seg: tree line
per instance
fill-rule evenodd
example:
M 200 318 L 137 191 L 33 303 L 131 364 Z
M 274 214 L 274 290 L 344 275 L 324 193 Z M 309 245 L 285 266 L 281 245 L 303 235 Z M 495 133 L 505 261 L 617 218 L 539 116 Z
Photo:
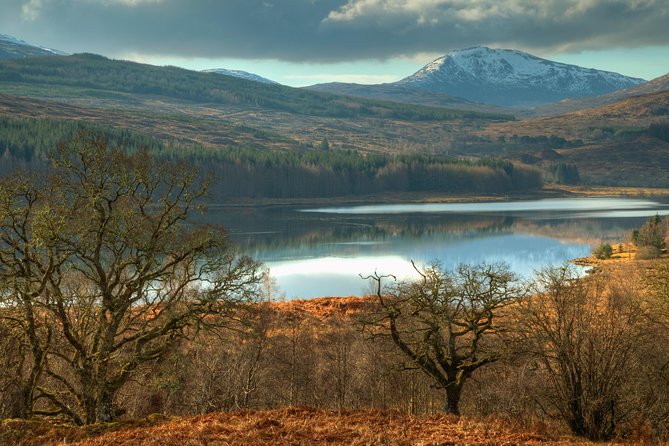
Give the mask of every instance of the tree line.
M 313 151 L 271 154 L 271 159 L 266 158 L 267 154 L 252 150 L 229 151 L 224 155 L 227 159 L 218 161 L 214 172 L 221 179 L 219 187 L 212 191 L 214 195 L 223 198 L 245 197 L 254 198 L 269 197 L 273 198 L 294 197 L 330 197 L 361 194 L 371 194 L 391 191 L 416 192 L 486 193 L 506 193 L 515 191 L 540 189 L 543 184 L 540 171 L 525 166 L 485 159 L 475 161 L 419 156 L 397 156 L 366 154 L 350 151 L 340 151 L 321 153 Z
M 44 169 L 48 164 L 47 159 L 53 148 L 61 141 L 74 139 L 81 132 L 104 135 L 110 145 L 131 152 L 143 148 L 159 160 L 182 160 L 209 174 L 212 181 L 210 191 L 212 200 L 252 198 L 329 197 L 387 192 L 507 193 L 517 191 L 540 189 L 543 185 L 541 171 L 532 167 L 492 158 L 469 160 L 442 156 L 420 155 L 395 155 L 304 147 L 288 150 L 271 150 L 255 147 L 237 147 L 213 148 L 168 144 L 148 135 L 123 129 L 53 120 L 0 117 L 0 154 L 4 160 L 0 172 L 8 173 L 17 168 Z

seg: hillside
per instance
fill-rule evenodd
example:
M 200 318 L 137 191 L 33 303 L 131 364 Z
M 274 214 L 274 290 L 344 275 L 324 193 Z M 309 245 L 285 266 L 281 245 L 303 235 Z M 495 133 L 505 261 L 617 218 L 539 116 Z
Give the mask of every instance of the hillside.
M 417 126 L 404 122 L 374 118 L 351 120 L 306 117 L 298 114 L 258 112 L 239 110 L 235 113 L 219 108 L 194 106 L 179 102 L 150 102 L 154 109 L 136 107 L 127 111 L 121 106 L 115 109 L 84 107 L 34 99 L 0 96 L 0 153 L 4 158 L 0 172 L 8 173 L 17 168 L 43 167 L 50 150 L 62 141 L 75 139 L 82 132 L 104 134 L 113 145 L 119 145 L 128 150 L 145 147 L 158 159 L 179 157 L 186 160 L 195 168 L 216 175 L 210 189 L 210 200 L 234 200 L 254 198 L 315 198 L 395 192 L 440 191 L 458 193 L 505 193 L 518 190 L 537 190 L 542 184 L 540 171 L 492 159 L 461 159 L 429 151 L 432 140 L 442 143 L 449 133 L 474 123 L 429 121 Z M 393 139 L 410 139 L 421 143 L 426 150 L 404 153 Z
M 463 132 L 469 132 L 481 127 L 485 119 L 464 118 L 441 121 L 409 121 L 372 116 L 366 117 L 326 117 L 234 105 L 202 103 L 141 94 L 100 97 L 90 96 L 74 96 L 69 98 L 43 99 L 0 94 L 0 116 L 6 119 L 27 118 L 36 120 L 33 125 L 38 126 L 41 120 L 76 122 L 106 126 L 140 132 L 168 143 L 199 145 L 218 150 L 225 150 L 235 147 L 250 147 L 260 149 L 308 149 L 319 146 L 326 137 L 333 150 L 354 150 L 362 152 L 424 154 L 447 153 L 453 141 Z M 21 134 L 27 138 L 36 132 L 27 127 Z M 7 84 L 0 84 L 0 89 L 13 87 Z M 45 141 L 53 144 L 58 141 Z M 43 93 L 50 94 L 46 88 Z
M 217 73 L 197 72 L 170 66 L 162 67 L 125 61 L 111 60 L 101 56 L 89 54 L 78 54 L 71 56 L 39 57 L 19 59 L 0 60 L 0 93 L 31 97 L 112 99 L 131 105 L 135 102 L 134 95 L 146 95 L 200 103 L 279 111 L 314 116 L 337 117 L 378 117 L 411 120 L 443 120 L 463 118 L 486 119 L 505 119 L 509 117 L 498 115 L 486 115 L 469 112 L 345 97 L 293 88 L 275 84 L 266 84 Z
M 554 162 L 574 164 L 581 173 L 581 179 L 589 184 L 618 185 L 646 185 L 660 187 L 669 186 L 669 175 L 666 168 L 669 164 L 669 140 L 649 130 L 651 126 L 665 127 L 669 122 L 669 91 L 660 91 L 655 93 L 626 97 L 610 104 L 550 117 L 528 119 L 506 124 L 491 124 L 480 134 L 492 141 L 504 140 L 506 144 L 499 144 L 510 156 L 523 157 L 527 155 L 538 157 L 535 162 L 542 162 L 541 157 L 545 155 L 546 145 L 529 143 L 547 135 L 579 142 L 571 147 L 555 147 L 551 156 Z
M 586 141 L 591 141 L 601 138 L 601 130 L 607 130 L 610 134 L 618 130 L 630 130 L 647 128 L 650 124 L 667 122 L 669 118 L 669 90 L 640 95 L 635 95 L 622 98 L 614 102 L 596 107 L 571 112 L 555 116 L 525 119 L 517 122 L 501 124 L 490 124 L 485 133 L 495 136 L 502 134 L 513 135 L 511 134 L 535 136 L 550 134 L 570 139 L 582 139 Z
M 601 107 L 552 117 L 516 120 L 502 109 L 474 103 L 445 94 L 402 88 L 399 97 L 391 87 L 374 87 L 383 99 L 422 101 L 431 96 L 435 106 L 442 100 L 465 110 L 459 110 L 337 95 L 256 82 L 214 73 L 195 72 L 173 67 L 158 67 L 85 55 L 0 60 L 0 115 L 6 128 L 12 127 L 12 139 L 5 133 L 3 140 L 12 147 L 12 153 L 31 160 L 31 151 L 43 151 L 74 133 L 70 126 L 73 122 L 142 134 L 140 139 L 155 140 L 170 147 L 171 153 L 194 154 L 201 160 L 210 155 L 198 147 L 215 151 L 217 158 L 223 151 L 270 150 L 299 154 L 280 163 L 292 164 L 308 151 L 324 147 L 329 148 L 331 161 L 340 166 L 334 154 L 344 151 L 359 152 L 362 160 L 369 153 L 393 156 L 436 156 L 453 159 L 465 157 L 473 163 L 487 157 L 512 159 L 544 169 L 549 181 L 564 181 L 552 174 L 559 164 L 572 164 L 583 173 L 582 180 L 589 184 L 655 186 L 666 186 L 666 143 L 646 133 L 649 125 L 666 123 L 669 93 L 663 91 L 629 97 Z M 367 160 L 360 178 L 350 184 L 366 184 L 381 171 L 394 184 L 406 177 L 386 160 L 376 164 Z M 663 83 L 660 79 L 637 88 L 661 90 Z M 306 187 L 285 171 L 286 178 L 294 178 L 292 189 Z M 348 181 L 346 177 L 332 171 L 337 181 Z M 374 193 L 384 187 L 380 183 L 367 191 Z M 416 185 L 395 186 L 396 190 L 408 190 Z M 271 159 L 260 153 L 255 159 Z M 342 85 L 342 93 L 351 86 Z
M 311 90 L 343 95 L 399 102 L 419 105 L 450 108 L 488 113 L 499 113 L 513 115 L 518 111 L 470 101 L 450 94 L 403 87 L 393 84 L 366 85 L 347 83 L 327 83 L 313 85 L 305 88 Z
M 669 90 L 669 74 L 665 74 L 646 83 L 616 91 L 605 95 L 590 98 L 568 99 L 556 103 L 536 108 L 531 112 L 539 116 L 549 116 L 598 107 L 610 104 L 623 99 L 631 97 L 651 94 Z

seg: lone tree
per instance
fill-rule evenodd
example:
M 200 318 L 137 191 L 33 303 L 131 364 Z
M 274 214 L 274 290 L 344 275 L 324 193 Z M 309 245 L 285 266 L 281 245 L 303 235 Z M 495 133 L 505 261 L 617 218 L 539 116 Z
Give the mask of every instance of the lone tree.
M 453 273 L 446 272 L 437 264 L 433 264 L 422 270 L 413 265 L 421 278 L 412 282 L 401 282 L 385 290 L 382 286 L 382 280 L 391 276 L 380 276 L 376 274 L 366 277 L 375 283 L 377 296 L 383 310 L 383 316 L 379 323 L 383 330 L 387 330 L 392 340 L 409 359 L 411 368 L 418 368 L 427 374 L 446 392 L 444 411 L 451 414 L 460 415 L 459 405 L 464 384 L 477 369 L 500 359 L 504 348 L 490 341 L 492 335 L 501 333 L 506 328 L 499 321 L 500 312 L 504 307 L 520 298 L 522 292 L 514 285 L 516 278 L 505 265 L 462 265 Z
M 248 258 L 236 256 L 225 232 L 191 223 L 190 219 L 206 190 L 193 170 L 175 163 L 158 163 L 145 153 L 128 154 L 110 147 L 102 137 L 83 136 L 58 146 L 53 168 L 42 181 L 17 177 L 4 180 L 0 186 L 0 282 L 3 300 L 2 315 L 22 330 L 21 342 L 29 346 L 31 356 L 23 391 L 26 414 L 63 415 L 80 424 L 111 421 L 116 417 L 115 396 L 144 362 L 157 359 L 181 338 L 200 328 L 223 324 L 234 305 L 254 298 L 260 275 L 257 264 Z

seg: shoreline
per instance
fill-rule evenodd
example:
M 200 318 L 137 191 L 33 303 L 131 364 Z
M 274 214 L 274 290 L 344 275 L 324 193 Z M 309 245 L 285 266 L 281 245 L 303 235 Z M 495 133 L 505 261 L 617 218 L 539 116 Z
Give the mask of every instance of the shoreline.
M 380 203 L 389 204 L 414 203 L 477 203 L 507 201 L 517 201 L 558 198 L 618 197 L 641 198 L 669 198 L 669 188 L 602 186 L 574 186 L 549 184 L 541 190 L 529 192 L 517 192 L 505 194 L 457 194 L 418 192 L 391 192 L 379 194 L 332 197 L 300 198 L 279 198 L 239 199 L 208 204 L 207 207 L 214 209 L 221 208 L 244 208 L 282 206 L 298 206 L 321 205 L 325 203 L 332 205 L 351 205 Z

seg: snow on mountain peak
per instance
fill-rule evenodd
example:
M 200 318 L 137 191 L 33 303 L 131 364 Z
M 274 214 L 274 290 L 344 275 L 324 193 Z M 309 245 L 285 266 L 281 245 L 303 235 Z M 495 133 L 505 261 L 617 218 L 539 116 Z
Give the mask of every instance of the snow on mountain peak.
M 26 42 L 22 40 L 9 35 L 3 34 L 0 33 L 0 41 L 2 41 L 18 45 L 23 45 L 28 46 L 30 45 Z
M 67 53 L 49 48 L 32 45 L 22 40 L 12 36 L 4 34 L 0 34 L 0 58 L 10 58 L 36 56 L 49 55 L 67 55 Z
M 479 46 L 453 51 L 433 61 L 414 74 L 395 83 L 404 87 L 443 92 L 475 100 L 503 105 L 510 105 L 551 102 L 570 97 L 593 96 L 641 84 L 644 80 L 625 76 L 616 73 L 592 69 L 547 60 L 517 50 L 495 49 Z M 524 92 L 526 94 L 514 99 L 514 95 Z M 505 98 L 495 98 L 501 94 Z

